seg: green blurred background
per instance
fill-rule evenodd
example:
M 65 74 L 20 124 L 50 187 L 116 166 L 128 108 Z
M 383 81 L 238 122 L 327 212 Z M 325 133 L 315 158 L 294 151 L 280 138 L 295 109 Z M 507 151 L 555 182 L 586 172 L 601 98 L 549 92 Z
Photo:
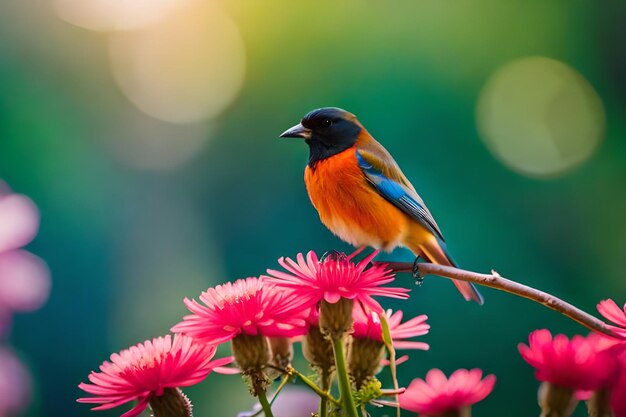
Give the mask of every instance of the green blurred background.
M 28 248 L 49 263 L 54 283 L 50 300 L 41 311 L 17 317 L 10 341 L 35 377 L 35 392 L 28 416 L 90 416 L 89 406 L 74 403 L 81 394 L 76 386 L 111 353 L 165 332 L 186 313 L 181 299 L 228 280 L 262 273 L 280 257 L 303 251 L 350 250 L 321 225 L 304 189 L 302 173 L 309 151 L 297 140 L 277 140 L 277 136 L 313 107 L 338 106 L 353 111 L 394 156 L 434 213 L 458 262 L 467 269 L 486 272 L 493 268 L 506 276 L 557 295 L 592 313 L 598 300 L 609 297 L 626 302 L 623 267 L 626 249 L 626 52 L 626 4 L 622 1 L 434 1 L 399 2 L 187 1 L 178 6 L 167 0 L 112 2 L 100 0 L 22 0 L 0 2 L 0 178 L 35 201 L 42 213 L 40 234 Z M 445 279 L 429 278 L 421 288 L 414 288 L 410 301 L 382 304 L 430 316 L 429 352 L 416 352 L 400 372 L 401 385 L 437 366 L 448 373 L 458 368 L 479 367 L 499 378 L 492 396 L 475 407 L 475 416 L 536 414 L 536 381 L 515 347 L 538 327 L 572 335 L 586 330 L 554 312 L 528 301 L 484 288 L 485 306 L 464 302 Z M 239 377 L 211 375 L 204 383 L 189 390 L 198 416 L 233 416 L 253 403 Z M 409 252 L 399 251 L 379 259 L 411 260 Z M 120 415 L 122 409 L 96 413 L 103 417 Z M 397 281 L 408 288 L 413 283 L 407 274 Z M 541 55 L 555 60 L 520 60 Z

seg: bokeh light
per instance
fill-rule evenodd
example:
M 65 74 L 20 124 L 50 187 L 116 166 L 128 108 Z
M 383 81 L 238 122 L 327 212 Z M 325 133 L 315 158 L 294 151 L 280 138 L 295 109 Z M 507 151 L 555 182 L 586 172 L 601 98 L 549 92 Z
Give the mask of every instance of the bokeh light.
M 27 196 L 11 192 L 10 187 L 0 179 L 0 335 L 7 333 L 10 327 L 14 311 L 33 311 L 41 307 L 48 298 L 51 284 L 49 271 L 47 265 L 41 259 L 27 251 L 19 248 L 30 243 L 38 232 L 40 217 L 39 210 L 32 200 Z
M 186 125 L 168 123 L 155 119 L 137 111 L 130 112 L 120 112 L 117 118 L 118 123 L 110 127 L 111 131 L 104 144 L 116 158 L 120 162 L 129 167 L 136 169 L 152 171 L 168 171 L 176 169 L 188 162 L 204 148 L 211 136 L 212 128 L 205 123 L 185 124 Z
M 603 137 L 605 124 L 603 105 L 593 88 L 578 72 L 561 62 L 543 57 L 527 57 L 508 63 L 494 73 L 484 87 L 479 98 L 477 110 L 477 123 L 481 137 L 494 156 L 513 170 L 532 177 L 543 177 L 559 175 L 579 165 L 591 156 Z
M 27 244 L 34 238 L 37 233 L 39 226 L 39 213 L 37 208 L 30 198 L 19 194 L 8 194 L 10 191 L 7 187 L 7 194 L 0 192 L 0 231 L 0 252 L 18 248 Z M 0 187 L 5 184 L 0 180 Z
M 10 349 L 4 347 L 0 347 L 0 416 L 12 416 L 23 410 L 30 403 L 32 381 L 28 372 L 22 363 Z
M 156 22 L 163 18 L 167 13 L 185 2 L 185 0 L 134 0 L 130 1 L 110 0 L 53 0 L 53 6 L 58 16 L 69 23 L 91 30 L 103 31 L 136 29 Z
M 217 116 L 234 100 L 243 84 L 245 72 L 245 51 L 244 44 L 236 24 L 213 2 L 194 1 L 173 11 L 157 23 L 141 30 L 116 33 L 110 38 L 110 59 L 115 79 L 128 99 L 142 111 L 158 119 L 175 123 L 189 123 Z
M 140 191 L 141 201 L 129 208 L 127 215 L 133 221 L 120 234 L 118 247 L 115 277 L 116 295 L 111 307 L 110 333 L 119 341 L 119 345 L 132 344 L 135 340 L 155 334 L 165 334 L 182 316 L 186 311 L 182 302 L 185 297 L 194 297 L 213 283 L 223 281 L 225 275 L 219 253 L 216 249 L 211 230 L 204 220 L 207 213 L 196 209 L 190 201 L 179 195 L 175 189 L 159 190 L 149 187 Z M 169 299 L 176 299 L 179 303 L 170 303 Z
M 27 251 L 21 250 L 16 250 L 0 254 L 0 306 L 17 311 L 33 311 L 41 307 L 48 298 L 50 291 L 51 283 L 49 271 L 46 265 L 41 259 Z

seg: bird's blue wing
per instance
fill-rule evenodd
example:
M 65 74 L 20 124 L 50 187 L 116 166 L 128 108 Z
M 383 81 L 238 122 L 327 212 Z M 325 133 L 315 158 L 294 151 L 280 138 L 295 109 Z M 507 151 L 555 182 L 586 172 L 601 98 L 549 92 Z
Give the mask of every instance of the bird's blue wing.
M 400 183 L 390 178 L 383 173 L 381 169 L 377 168 L 370 154 L 366 155 L 357 149 L 356 155 L 359 166 L 368 180 L 379 193 L 386 199 L 411 217 L 416 220 L 443 241 L 443 237 L 433 217 L 417 194 L 412 190 Z

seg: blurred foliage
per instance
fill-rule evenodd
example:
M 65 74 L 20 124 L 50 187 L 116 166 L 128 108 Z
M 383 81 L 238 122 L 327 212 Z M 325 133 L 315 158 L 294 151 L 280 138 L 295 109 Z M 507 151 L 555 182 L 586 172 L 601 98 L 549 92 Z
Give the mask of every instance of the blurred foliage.
M 181 300 L 220 282 L 262 273 L 280 257 L 308 250 L 349 249 L 322 226 L 308 200 L 301 176 L 308 152 L 304 144 L 276 137 L 313 107 L 340 106 L 354 113 L 396 158 L 436 216 L 456 259 L 463 267 L 483 272 L 495 267 L 503 275 L 556 294 L 590 312 L 603 297 L 626 301 L 623 266 L 626 249 L 626 118 L 625 2 L 621 1 L 430 1 L 389 3 L 361 2 L 222 1 L 219 5 L 239 29 L 245 50 L 245 80 L 237 98 L 217 117 L 179 126 L 155 120 L 134 107 L 116 82 L 109 61 L 111 33 L 91 31 L 68 24 L 54 12 L 61 1 L 20 0 L 0 2 L 0 175 L 15 191 L 29 195 L 42 210 L 41 232 L 29 248 L 49 263 L 53 278 L 52 298 L 40 312 L 17 317 L 11 341 L 33 372 L 37 391 L 28 416 L 97 415 L 73 401 L 81 394 L 76 386 L 112 352 L 166 332 L 185 312 Z M 596 91 L 604 107 L 606 126 L 603 144 L 581 166 L 546 180 L 526 177 L 512 171 L 493 157 L 478 136 L 475 119 L 477 100 L 486 81 L 501 66 L 514 59 L 537 55 L 557 59 L 580 73 Z M 430 316 L 429 352 L 416 352 L 408 363 L 399 367 L 401 385 L 437 366 L 448 374 L 455 369 L 478 367 L 499 377 L 493 395 L 475 407 L 475 414 L 521 416 L 536 412 L 536 383 L 529 366 L 520 359 L 516 347 L 536 327 L 572 335 L 585 329 L 538 305 L 486 289 L 484 307 L 463 302 L 449 282 L 430 277 L 421 288 L 415 288 L 410 301 L 385 305 Z M 206 382 L 188 390 L 198 416 L 231 416 L 253 402 L 239 378 L 211 375 Z M 407 251 L 398 251 L 381 259 L 411 259 Z M 398 278 L 400 284 L 412 285 L 409 275 Z M 98 412 L 101 417 L 120 415 L 120 411 Z

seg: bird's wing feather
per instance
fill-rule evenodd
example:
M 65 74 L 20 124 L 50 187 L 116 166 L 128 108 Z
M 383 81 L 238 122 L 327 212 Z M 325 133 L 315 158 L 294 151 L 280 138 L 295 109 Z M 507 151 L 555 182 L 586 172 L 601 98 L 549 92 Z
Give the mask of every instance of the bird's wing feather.
M 371 143 L 369 140 L 367 146 L 357 148 L 356 155 L 359 166 L 368 180 L 383 197 L 421 224 L 442 240 L 443 236 L 436 222 L 423 201 L 388 152 L 377 142 Z

